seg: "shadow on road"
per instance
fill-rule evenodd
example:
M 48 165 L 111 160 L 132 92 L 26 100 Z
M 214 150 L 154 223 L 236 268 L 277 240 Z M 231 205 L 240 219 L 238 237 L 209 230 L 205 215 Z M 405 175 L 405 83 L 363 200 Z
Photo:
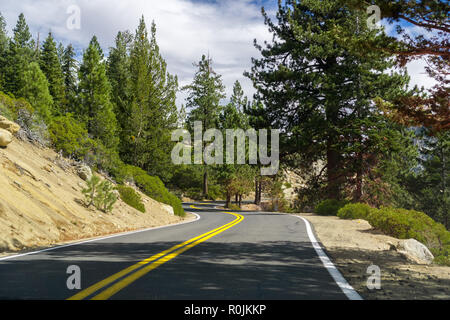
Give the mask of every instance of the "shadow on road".
M 112 297 L 119 299 L 156 299 L 193 300 L 202 299 L 248 300 L 271 299 L 277 300 L 316 299 L 346 299 L 323 266 L 309 243 L 295 242 L 265 242 L 261 243 L 223 242 L 205 242 L 193 248 L 149 273 Z M 66 281 L 69 276 L 66 272 L 68 265 L 78 265 L 81 269 L 82 289 L 178 243 L 158 242 L 154 243 L 89 243 L 16 259 L 0 261 L 0 299 L 65 299 L 78 292 L 67 290 Z

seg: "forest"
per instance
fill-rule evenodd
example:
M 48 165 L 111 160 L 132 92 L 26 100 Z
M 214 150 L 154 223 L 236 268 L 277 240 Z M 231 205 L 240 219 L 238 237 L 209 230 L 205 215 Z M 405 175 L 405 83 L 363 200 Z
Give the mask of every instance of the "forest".
M 174 207 L 177 214 L 184 215 L 181 198 L 225 200 L 227 207 L 239 207 L 246 198 L 259 205 L 265 197 L 271 200 L 272 209 L 289 212 L 307 211 L 319 207 L 342 206 L 348 203 L 362 203 L 374 208 L 394 208 L 420 211 L 449 229 L 450 140 L 449 91 L 449 5 L 447 1 L 420 1 L 411 6 L 409 1 L 371 1 L 381 9 L 385 23 L 396 26 L 396 35 L 387 34 L 383 28 L 372 28 L 368 22 L 367 4 L 360 1 L 301 1 L 287 0 L 279 3 L 275 18 L 262 9 L 262 20 L 273 36 L 273 42 L 253 43 L 260 55 L 252 59 L 252 67 L 244 73 L 253 84 L 257 92 L 250 98 L 237 80 L 232 95 L 227 97 L 221 74 L 216 72 L 213 57 L 206 52 L 194 65 L 197 70 L 190 85 L 180 87 L 177 75 L 171 74 L 158 45 L 156 23 L 147 26 L 143 15 L 135 31 L 118 31 L 113 48 L 102 48 L 96 35 L 78 56 L 71 44 L 65 46 L 49 32 L 43 40 L 32 35 L 23 14 L 19 16 L 10 36 L 7 31 L 6 22 L 0 12 L 0 114 L 21 125 L 21 137 L 38 145 L 51 147 L 65 156 L 81 161 L 119 183 L 132 183 L 148 194 Z M 171 139 L 173 131 L 181 128 L 193 133 L 194 122 L 201 122 L 204 130 L 214 128 L 224 132 L 228 129 L 278 129 L 280 133 L 280 169 L 276 176 L 261 176 L 261 164 L 175 165 L 170 155 L 177 142 Z M 411 87 L 406 65 L 418 59 L 427 60 L 426 73 L 438 83 L 431 89 Z M 283 190 L 288 187 L 285 176 L 292 172 L 303 178 L 303 185 L 296 188 L 296 201 L 286 201 Z M 181 90 L 187 94 L 186 102 L 178 109 L 175 98 Z M 422 30 L 423 34 L 413 36 L 407 32 L 407 24 Z

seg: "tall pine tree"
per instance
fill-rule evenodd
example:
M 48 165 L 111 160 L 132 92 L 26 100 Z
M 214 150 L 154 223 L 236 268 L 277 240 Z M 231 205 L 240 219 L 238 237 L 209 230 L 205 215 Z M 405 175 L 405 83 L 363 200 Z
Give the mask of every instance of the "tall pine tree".
M 9 41 L 8 35 L 6 29 L 6 22 L 3 16 L 0 11 L 0 90 L 3 90 L 3 88 L 5 81 L 5 69 L 7 61 L 7 55 L 8 51 Z
M 52 95 L 54 104 L 54 111 L 55 115 L 60 115 L 64 113 L 63 105 L 64 101 L 65 95 L 64 79 L 62 69 L 61 62 L 58 55 L 58 51 L 53 37 L 50 31 L 47 38 L 43 44 L 39 57 L 39 64 L 42 71 L 45 75 L 48 81 L 50 94 Z
M 218 128 L 219 117 L 222 109 L 220 103 L 221 99 L 225 98 L 225 89 L 220 75 L 215 72 L 212 67 L 212 59 L 208 56 L 203 55 L 199 63 L 193 65 L 197 67 L 197 71 L 191 84 L 183 88 L 183 89 L 188 91 L 188 94 L 186 106 L 189 110 L 188 121 L 188 126 L 192 132 L 194 126 L 194 122 L 198 121 L 202 123 L 203 129 L 202 136 L 205 130 L 213 128 Z M 208 166 L 204 164 L 203 195 L 206 197 L 208 193 Z M 203 151 L 205 146 L 203 145 Z
M 83 60 L 79 72 L 79 108 L 77 112 L 81 119 L 86 123 L 89 134 L 95 139 L 99 139 L 105 147 L 111 150 L 116 150 L 118 145 L 117 128 L 117 121 L 113 110 L 113 106 L 110 99 L 111 88 L 106 73 L 106 67 L 101 49 L 96 37 L 94 36 L 83 56 Z
M 131 82 L 129 48 L 132 42 L 132 35 L 126 31 L 124 32 L 119 32 L 116 38 L 116 46 L 110 50 L 110 54 L 108 60 L 108 64 L 107 73 L 112 89 L 111 99 L 114 105 L 115 111 L 119 125 L 121 141 L 123 141 L 128 137 L 124 133 L 131 114 L 131 110 L 130 106 L 131 102 L 131 95 L 130 88 Z M 120 150 L 123 150 L 123 145 L 121 142 L 120 146 Z
M 73 112 L 76 110 L 77 86 L 77 80 L 78 66 L 77 61 L 75 58 L 75 52 L 73 47 L 70 43 L 64 50 L 61 60 L 62 70 L 64 82 L 65 95 L 62 109 L 64 113 Z
M 170 152 L 173 146 L 171 139 L 171 131 L 177 127 L 177 110 L 175 102 L 178 85 L 177 77 L 168 73 L 166 63 L 160 53 L 156 40 L 156 25 L 152 23 L 150 39 L 144 19 L 142 16 L 130 50 L 130 72 L 131 76 L 130 87 L 131 101 L 128 112 L 129 118 L 123 129 L 123 144 L 122 155 L 127 162 L 142 168 L 151 174 L 159 176 L 164 182 L 169 181 L 171 174 L 169 163 L 171 163 Z
M 29 64 L 35 60 L 35 43 L 31 35 L 30 31 L 23 14 L 20 14 L 16 25 L 13 31 L 13 36 L 10 42 L 8 53 L 6 57 L 7 62 L 4 70 L 5 76 L 4 91 L 16 94 L 24 87 L 24 73 L 28 67 Z
M 388 38 L 376 30 L 370 30 L 365 22 L 367 18 L 366 14 L 330 0 L 316 1 L 308 0 L 302 1 L 290 0 L 280 4 L 277 15 L 278 23 L 273 22 L 263 10 L 265 21 L 274 36 L 274 43 L 267 43 L 265 48 L 256 44 L 263 57 L 259 59 L 253 59 L 253 71 L 247 74 L 253 81 L 257 91 L 256 98 L 265 104 L 265 115 L 271 125 L 282 130 L 284 143 L 282 154 L 287 155 L 297 154 L 303 159 L 303 164 L 324 164 L 312 180 L 310 185 L 323 186 L 327 198 L 338 199 L 349 195 L 344 192 L 346 188 L 357 188 L 354 194 L 357 199 L 361 197 L 363 179 L 370 175 L 370 169 L 378 163 L 380 157 L 387 154 L 399 133 L 382 117 L 382 113 L 374 106 L 374 101 L 378 96 L 388 101 L 401 94 L 408 80 L 404 75 L 386 71 L 394 65 L 388 54 L 380 52 L 368 52 L 364 55 L 356 54 L 357 50 L 351 46 L 353 42 L 342 43 L 335 26 L 353 31 L 353 36 L 359 39 L 370 39 L 382 42 Z

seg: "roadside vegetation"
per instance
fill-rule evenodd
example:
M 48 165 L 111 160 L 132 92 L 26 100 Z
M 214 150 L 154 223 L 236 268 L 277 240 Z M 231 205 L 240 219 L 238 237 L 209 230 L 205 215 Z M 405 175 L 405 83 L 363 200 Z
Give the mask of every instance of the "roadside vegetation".
M 344 206 L 337 211 L 337 216 L 342 219 L 360 219 L 368 221 L 373 228 L 387 235 L 400 239 L 415 239 L 428 247 L 435 257 L 434 263 L 450 266 L 450 233 L 442 224 L 435 221 L 426 214 L 422 212 L 389 207 L 374 208 L 362 203 L 352 203 Z
M 156 24 L 147 25 L 142 16 L 136 31 L 118 31 L 114 46 L 106 52 L 95 35 L 79 57 L 71 44 L 64 46 L 50 32 L 42 44 L 32 37 L 24 15 L 20 15 L 11 35 L 7 34 L 5 21 L 0 13 L 0 114 L 18 123 L 21 127 L 18 137 L 41 146 L 48 146 L 65 156 L 81 162 L 118 183 L 122 198 L 133 207 L 142 209 L 141 202 L 125 185 L 136 186 L 149 197 L 173 207 L 176 215 L 184 217 L 181 198 L 224 200 L 227 207 L 240 208 L 244 199 L 252 196 L 255 204 L 260 205 L 264 197 L 270 200 L 270 209 L 277 211 L 315 211 L 322 215 L 337 215 L 342 218 L 367 219 L 376 229 L 397 237 L 414 237 L 430 246 L 439 261 L 448 261 L 449 195 L 450 139 L 448 85 L 447 75 L 450 67 L 448 49 L 448 1 L 416 2 L 412 7 L 409 1 L 373 1 L 381 7 L 385 23 L 394 24 L 397 34 L 387 34 L 386 30 L 371 28 L 367 22 L 366 3 L 351 0 L 293 1 L 279 2 L 277 14 L 274 18 L 262 9 L 262 19 L 276 41 L 254 45 L 260 54 L 245 73 L 256 89 L 253 99 L 248 97 L 240 82 L 236 81 L 229 97 L 212 57 L 205 54 L 198 58 L 191 83 L 180 89 L 177 77 L 170 73 L 158 45 Z M 172 131 L 181 127 L 192 133 L 195 121 L 203 123 L 203 132 L 214 127 L 223 133 L 228 129 L 280 129 L 280 170 L 276 176 L 261 176 L 261 165 L 240 164 L 224 165 L 174 165 L 170 155 L 176 142 L 170 140 Z M 421 59 L 427 62 L 426 72 L 438 83 L 430 90 L 410 86 L 406 63 Z M 288 203 L 283 191 L 289 187 L 285 173 L 289 170 L 302 178 L 303 184 L 296 187 L 297 200 Z M 106 212 L 110 207 L 109 188 L 103 185 L 103 199 L 96 204 Z M 187 94 L 185 105 L 177 109 L 176 96 L 181 89 Z M 91 184 L 86 195 L 88 204 L 95 205 L 95 193 Z M 410 35 L 405 24 L 412 22 L 418 35 Z M 426 34 L 434 31 L 434 36 L 427 39 Z

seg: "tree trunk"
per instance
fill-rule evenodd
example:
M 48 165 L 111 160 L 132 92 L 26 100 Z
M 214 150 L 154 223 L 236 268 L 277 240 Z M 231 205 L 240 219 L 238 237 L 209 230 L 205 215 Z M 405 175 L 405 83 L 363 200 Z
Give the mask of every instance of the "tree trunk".
M 203 194 L 204 198 L 207 198 L 208 196 L 208 171 L 206 165 L 204 170 L 203 185 Z
M 356 183 L 356 189 L 354 195 L 354 200 L 355 202 L 359 202 L 361 200 L 362 196 L 363 173 L 363 170 L 362 165 L 363 167 L 362 155 L 360 154 L 358 154 L 357 164 Z
M 238 204 L 238 198 L 239 196 L 236 192 L 235 197 L 235 204 Z
M 327 149 L 327 175 L 328 179 L 327 192 L 329 199 L 333 199 L 340 200 L 340 187 L 339 185 L 340 181 L 339 176 L 340 178 L 339 167 L 339 153 L 332 148 L 332 141 L 329 139 Z
M 239 195 L 239 206 L 241 209 L 242 203 L 242 195 Z
M 262 180 L 258 181 L 258 188 L 257 199 L 257 203 L 255 204 L 259 205 L 261 204 L 262 198 L 262 181 L 260 181 Z
M 228 208 L 230 207 L 231 199 L 231 195 L 228 191 L 226 194 L 226 203 L 225 207 Z
M 254 202 L 257 206 L 258 204 L 258 196 L 259 192 L 258 185 L 259 187 L 258 181 L 257 177 L 256 179 L 255 177 L 255 200 Z

